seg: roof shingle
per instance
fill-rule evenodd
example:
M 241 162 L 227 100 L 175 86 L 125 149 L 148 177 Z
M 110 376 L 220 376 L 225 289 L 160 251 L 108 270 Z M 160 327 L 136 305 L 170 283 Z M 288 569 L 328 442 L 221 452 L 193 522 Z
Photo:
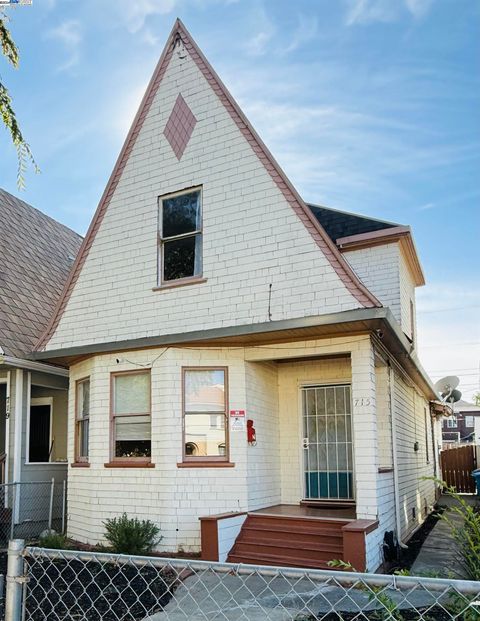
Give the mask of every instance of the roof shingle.
M 32 350 L 51 316 L 67 278 L 70 268 L 82 242 L 83 237 L 0 188 L 0 345 L 7 355 L 21 357 Z

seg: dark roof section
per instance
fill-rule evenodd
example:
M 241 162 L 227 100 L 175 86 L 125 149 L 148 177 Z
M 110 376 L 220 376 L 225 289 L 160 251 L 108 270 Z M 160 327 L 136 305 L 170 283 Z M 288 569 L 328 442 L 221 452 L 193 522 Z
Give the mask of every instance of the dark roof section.
M 354 235 L 382 230 L 400 226 L 399 224 L 351 213 L 312 204 L 307 204 L 315 217 L 325 230 L 334 243 L 339 238 Z
M 25 354 L 31 352 L 52 314 L 62 291 L 72 264 L 82 242 L 83 237 L 0 188 L 0 345 L 7 355 L 21 357 Z

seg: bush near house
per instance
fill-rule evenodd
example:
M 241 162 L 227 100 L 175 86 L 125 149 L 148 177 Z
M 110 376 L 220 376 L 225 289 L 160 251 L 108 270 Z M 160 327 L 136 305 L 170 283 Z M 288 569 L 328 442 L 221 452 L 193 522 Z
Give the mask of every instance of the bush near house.
M 163 537 L 159 535 L 160 531 L 159 527 L 149 520 L 140 520 L 136 518 L 129 518 L 125 512 L 119 518 L 108 519 L 103 523 L 105 527 L 105 538 L 111 546 L 113 552 L 121 554 L 136 555 L 143 555 L 149 553 L 160 542 Z

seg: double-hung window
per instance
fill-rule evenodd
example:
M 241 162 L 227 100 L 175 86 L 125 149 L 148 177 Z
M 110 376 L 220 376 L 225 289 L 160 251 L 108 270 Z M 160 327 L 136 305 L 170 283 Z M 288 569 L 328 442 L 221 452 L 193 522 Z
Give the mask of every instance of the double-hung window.
M 183 192 L 167 195 L 159 198 L 159 286 L 179 283 L 202 277 L 202 226 L 201 189 L 197 188 Z
M 183 402 L 184 448 L 184 461 L 228 461 L 227 390 L 228 380 L 226 368 L 195 367 L 183 369 Z
M 111 377 L 111 426 L 112 445 L 111 450 L 112 461 L 150 462 L 151 456 L 151 383 L 150 370 L 113 373 Z
M 86 378 L 76 382 L 75 430 L 75 462 L 79 463 L 84 462 L 88 462 L 89 452 L 89 429 L 90 407 L 90 379 Z

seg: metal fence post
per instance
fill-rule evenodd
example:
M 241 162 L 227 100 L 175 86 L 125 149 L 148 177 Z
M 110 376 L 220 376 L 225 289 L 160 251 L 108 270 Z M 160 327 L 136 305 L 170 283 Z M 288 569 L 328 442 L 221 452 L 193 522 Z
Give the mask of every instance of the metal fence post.
M 22 621 L 23 584 L 23 579 L 24 560 L 22 555 L 24 548 L 24 540 L 17 539 L 9 541 L 8 550 L 8 561 L 6 583 L 5 620 L 6 621 Z
M 49 510 L 48 525 L 48 531 L 52 530 L 53 508 L 54 494 L 55 480 L 53 477 L 51 481 L 50 498 Z
M 65 479 L 63 482 L 63 487 L 62 508 L 62 534 L 65 534 L 66 530 L 66 485 L 67 483 Z
M 12 483 L 12 508 L 10 516 L 11 523 L 10 524 L 10 539 L 12 540 L 14 537 L 14 529 L 17 511 L 17 483 Z

